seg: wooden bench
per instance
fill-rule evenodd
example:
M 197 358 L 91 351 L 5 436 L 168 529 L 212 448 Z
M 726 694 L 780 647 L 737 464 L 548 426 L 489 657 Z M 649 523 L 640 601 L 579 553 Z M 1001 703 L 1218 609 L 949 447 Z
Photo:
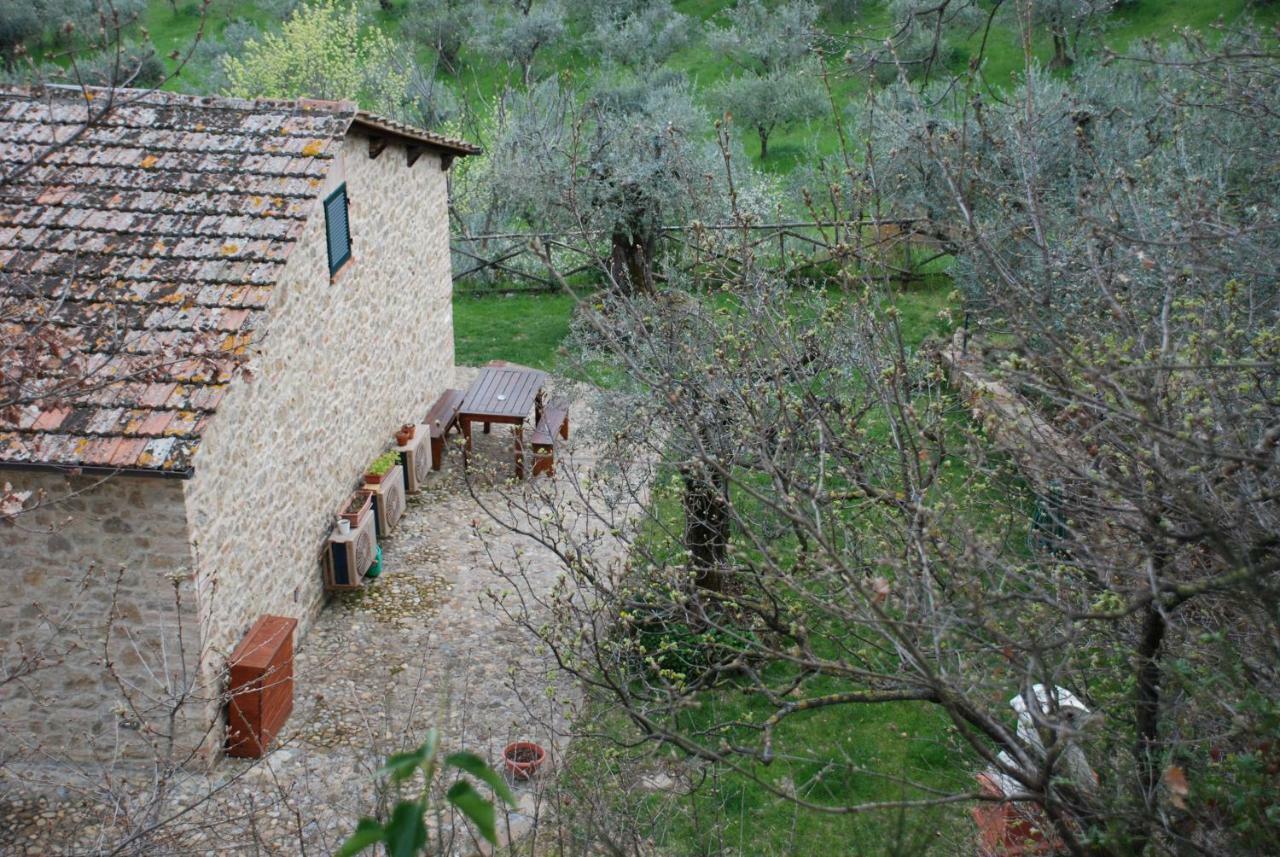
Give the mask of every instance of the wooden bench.
M 424 422 L 429 426 L 431 442 L 432 470 L 440 470 L 444 453 L 445 437 L 450 430 L 458 428 L 458 414 L 465 396 L 464 390 L 450 388 L 444 391 L 427 412 Z
M 567 404 L 556 402 L 544 409 L 542 416 L 532 435 L 530 443 L 534 458 L 532 476 L 543 474 L 555 477 L 554 450 L 558 437 L 567 440 L 569 435 L 569 418 Z

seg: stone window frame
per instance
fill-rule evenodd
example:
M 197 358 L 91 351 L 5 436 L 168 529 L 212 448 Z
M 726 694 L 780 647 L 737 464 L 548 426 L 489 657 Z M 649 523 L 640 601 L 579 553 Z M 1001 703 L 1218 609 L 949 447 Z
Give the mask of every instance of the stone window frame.
M 326 249 L 331 280 L 352 260 L 352 243 L 350 227 L 349 200 L 346 190 L 346 183 L 344 182 L 325 198 L 323 205 L 325 221 Z M 345 241 L 344 252 L 335 260 L 334 255 L 334 230 L 340 226 L 343 230 Z M 340 197 L 342 205 L 342 216 L 340 224 L 331 217 L 331 205 Z

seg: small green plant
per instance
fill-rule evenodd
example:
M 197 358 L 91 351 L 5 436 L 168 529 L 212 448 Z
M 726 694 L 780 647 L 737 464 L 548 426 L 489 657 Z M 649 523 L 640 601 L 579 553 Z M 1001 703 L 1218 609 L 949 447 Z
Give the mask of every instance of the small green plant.
M 383 476 L 399 463 L 399 453 L 395 451 L 389 451 L 375 458 L 366 471 L 367 473 L 378 476 Z
M 697 630 L 670 612 L 659 608 L 646 609 L 645 605 L 634 605 L 634 623 L 631 629 L 635 642 L 635 652 L 647 670 L 654 673 L 688 678 L 706 670 L 713 670 L 749 653 L 751 645 L 760 645 L 748 629 L 731 631 L 724 628 L 708 627 Z
M 439 768 L 437 757 L 439 738 L 437 730 L 430 729 L 422 745 L 416 750 L 392 754 L 377 774 L 387 777 L 394 786 L 412 779 L 421 771 L 423 775 L 422 787 L 416 799 L 398 801 L 385 823 L 366 816 L 360 819 L 354 832 L 336 852 L 336 857 L 351 857 L 378 843 L 382 843 L 390 857 L 409 857 L 422 853 L 427 844 L 428 834 L 425 819 L 429 806 L 432 786 Z M 493 799 L 486 799 L 467 777 L 459 777 L 447 791 L 446 800 L 462 814 L 489 843 L 496 845 L 496 818 Z M 516 803 L 512 792 L 501 776 L 478 756 L 468 752 L 457 752 L 444 757 L 443 768 L 451 767 L 487 785 L 494 795 L 513 807 Z

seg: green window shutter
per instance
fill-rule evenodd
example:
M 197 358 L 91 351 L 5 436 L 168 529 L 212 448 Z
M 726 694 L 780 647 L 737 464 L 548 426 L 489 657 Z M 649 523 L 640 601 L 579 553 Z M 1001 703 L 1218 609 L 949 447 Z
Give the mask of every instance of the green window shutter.
M 329 267 L 331 277 L 351 258 L 351 247 L 346 190 L 345 184 L 338 187 L 325 201 L 324 205 Z

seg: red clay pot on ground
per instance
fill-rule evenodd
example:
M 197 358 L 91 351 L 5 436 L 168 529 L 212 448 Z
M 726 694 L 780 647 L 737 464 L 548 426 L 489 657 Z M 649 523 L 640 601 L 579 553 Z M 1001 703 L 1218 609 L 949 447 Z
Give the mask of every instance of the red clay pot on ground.
M 507 745 L 503 752 L 503 758 L 507 769 L 515 779 L 524 781 L 532 778 L 545 760 L 546 756 L 545 750 L 535 743 L 526 741 L 518 741 Z

